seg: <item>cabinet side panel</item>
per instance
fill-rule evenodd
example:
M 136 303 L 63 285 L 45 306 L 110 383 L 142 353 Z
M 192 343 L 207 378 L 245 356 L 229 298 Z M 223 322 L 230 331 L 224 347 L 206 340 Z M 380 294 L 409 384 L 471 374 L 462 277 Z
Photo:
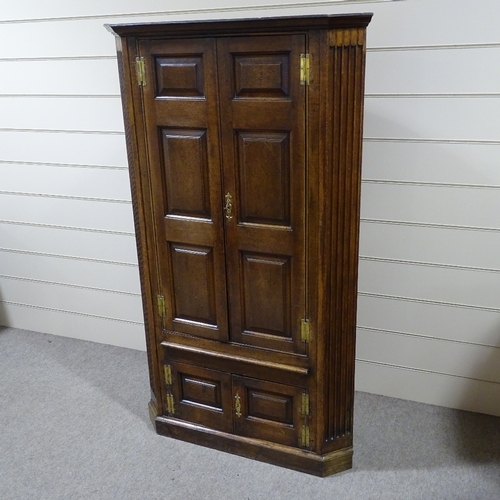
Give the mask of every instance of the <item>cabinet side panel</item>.
M 352 445 L 355 344 L 359 234 L 362 130 L 365 52 L 365 29 L 360 29 L 333 30 L 329 34 L 330 55 L 329 66 L 329 98 L 330 126 L 327 134 L 329 142 L 329 166 L 331 170 L 330 186 L 332 209 L 330 233 L 327 243 L 330 260 L 329 268 L 330 286 L 329 307 L 325 308 L 327 329 L 325 367 L 325 388 L 326 414 L 324 434 L 325 451 Z
M 328 176 L 326 138 L 326 126 L 328 114 L 328 96 L 326 91 L 328 86 L 326 66 L 329 60 L 329 50 L 326 30 L 309 32 L 308 49 L 310 57 L 310 83 L 307 87 L 307 174 L 306 178 L 307 208 L 306 226 L 307 242 L 306 272 L 307 290 L 306 296 L 311 340 L 306 346 L 312 374 L 321 373 L 321 376 L 311 376 L 309 380 L 310 407 L 317 410 L 309 420 L 311 434 L 314 438 L 314 451 L 321 455 L 323 448 L 323 437 L 325 416 L 325 387 L 326 381 L 322 374 L 325 364 L 325 342 L 327 317 L 324 313 L 328 277 L 325 262 L 330 262 L 325 252 L 325 228 L 329 226 L 330 214 L 325 198 L 329 194 L 325 188 L 325 180 Z
M 150 255 L 151 249 L 147 241 L 154 241 L 147 222 L 152 218 L 150 207 L 143 196 L 149 190 L 147 173 L 146 169 L 141 169 L 140 165 L 146 162 L 144 144 L 140 88 L 136 83 L 134 62 L 135 58 L 135 38 L 125 39 L 116 38 L 119 71 L 126 139 L 136 239 L 140 276 L 149 371 L 152 403 L 157 414 L 160 410 L 161 400 L 161 386 L 158 374 L 158 362 L 156 350 L 156 336 L 155 315 L 153 307 L 152 290 L 153 271 L 149 265 L 153 261 Z

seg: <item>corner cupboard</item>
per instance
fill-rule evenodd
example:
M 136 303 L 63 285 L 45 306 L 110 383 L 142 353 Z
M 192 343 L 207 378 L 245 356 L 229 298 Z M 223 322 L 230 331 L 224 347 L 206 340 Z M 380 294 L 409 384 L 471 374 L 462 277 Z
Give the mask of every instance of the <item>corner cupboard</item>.
M 355 342 L 365 48 L 365 30 L 372 15 L 351 15 L 125 25 L 107 27 L 116 35 L 142 288 L 151 388 L 150 411 L 158 433 L 263 461 L 322 476 L 352 467 L 352 450 Z

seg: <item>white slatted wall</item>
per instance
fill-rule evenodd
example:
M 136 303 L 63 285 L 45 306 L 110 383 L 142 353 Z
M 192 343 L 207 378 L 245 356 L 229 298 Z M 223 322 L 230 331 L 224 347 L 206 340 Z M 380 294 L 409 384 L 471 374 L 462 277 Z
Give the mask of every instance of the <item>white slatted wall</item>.
M 371 11 L 375 13 L 368 36 L 360 274 L 359 290 L 357 388 L 369 392 L 500 415 L 500 121 L 500 32 L 496 23 L 500 16 L 500 5 L 496 0 L 460 1 L 453 0 L 351 1 L 293 1 L 237 0 L 184 0 L 181 9 L 173 10 L 162 0 L 89 2 L 84 0 L 10 2 L 0 13 L 0 143 L 0 324 L 134 348 L 144 349 L 142 315 L 124 135 L 113 37 L 102 26 L 106 23 Z

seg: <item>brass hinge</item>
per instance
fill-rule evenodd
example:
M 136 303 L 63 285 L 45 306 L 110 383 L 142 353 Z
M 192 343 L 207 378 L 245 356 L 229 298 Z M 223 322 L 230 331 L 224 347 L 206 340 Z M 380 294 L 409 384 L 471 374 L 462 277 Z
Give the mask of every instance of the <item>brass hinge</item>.
M 158 295 L 157 297 L 157 301 L 158 313 L 160 317 L 165 318 L 166 314 L 165 304 L 165 300 L 163 295 Z
M 172 385 L 172 376 L 171 367 L 168 365 L 164 365 L 164 371 L 165 383 L 168 385 Z
M 304 425 L 302 426 L 301 439 L 301 446 L 305 448 L 309 448 L 310 446 L 310 432 L 309 425 Z
M 300 57 L 300 84 L 303 85 L 309 85 L 310 83 L 310 59 L 309 54 L 301 54 Z
M 305 393 L 302 393 L 301 407 L 301 411 L 302 415 L 307 416 L 308 416 L 310 412 L 309 397 L 308 392 L 303 392 Z
M 173 415 L 175 413 L 174 398 L 172 394 L 167 394 L 166 398 L 167 400 L 167 411 L 168 413 Z
M 305 342 L 309 342 L 311 341 L 311 337 L 309 320 L 305 319 L 301 319 L 301 341 Z
M 301 432 L 301 441 L 300 443 L 303 448 L 310 448 L 310 429 L 309 425 L 310 405 L 309 395 L 307 392 L 303 392 L 301 398 L 301 413 L 303 417 L 303 420 Z
M 146 85 L 146 81 L 145 62 L 144 57 L 136 57 L 135 60 L 136 71 L 137 75 L 138 85 L 143 87 Z

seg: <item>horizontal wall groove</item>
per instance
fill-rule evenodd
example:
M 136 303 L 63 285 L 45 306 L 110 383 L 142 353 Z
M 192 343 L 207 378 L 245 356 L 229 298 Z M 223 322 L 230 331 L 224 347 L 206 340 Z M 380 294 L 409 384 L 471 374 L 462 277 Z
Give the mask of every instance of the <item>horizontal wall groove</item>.
M 363 218 L 362 216 L 361 221 L 363 223 L 384 224 L 393 225 L 415 227 L 422 227 L 440 229 L 458 230 L 467 231 L 494 232 L 500 232 L 500 228 L 484 227 L 475 226 L 455 225 L 436 223 L 431 223 L 419 222 L 396 220 L 385 219 Z
M 97 56 L 51 56 L 29 57 L 0 58 L 0 62 L 34 62 L 59 61 L 80 61 L 103 60 L 116 60 L 116 56 L 95 55 Z
M 365 99 L 371 99 L 400 98 L 404 99 L 413 98 L 419 99 L 434 98 L 462 98 L 460 99 L 469 98 L 500 98 L 500 92 L 477 92 L 473 93 L 365 93 Z
M 125 131 L 105 131 L 87 130 L 55 129 L 43 129 L 37 128 L 33 129 L 15 128 L 0 128 L 0 132 L 7 132 L 30 133 L 45 133 L 68 134 L 73 134 L 96 135 L 125 135 Z
M 429 370 L 418 368 L 394 364 L 375 361 L 368 360 L 359 358 L 356 358 L 356 362 L 387 367 L 409 371 L 424 373 L 429 374 L 434 374 L 448 377 L 452 377 L 461 379 L 469 381 L 475 381 L 497 385 L 500 385 L 500 382 L 494 382 L 494 381 L 459 375 L 436 371 Z
M 489 189 L 500 190 L 500 185 L 473 184 L 457 183 L 430 182 L 426 181 L 414 181 L 400 180 L 378 179 L 373 179 L 367 178 L 362 180 L 362 183 L 367 184 L 397 185 L 412 186 L 432 187 L 445 188 L 456 188 L 479 189 Z
M 363 261 L 387 263 L 393 264 L 406 265 L 429 267 L 466 271 L 496 273 L 500 273 L 500 269 L 496 268 L 488 268 L 473 266 L 465 266 L 459 265 L 428 262 L 408 260 L 377 257 L 363 256 L 360 255 L 359 259 Z
M 306 1 L 277 4 L 255 5 L 201 8 L 195 9 L 183 9 L 162 11 L 123 13 L 92 15 L 66 16 L 39 18 L 17 19 L 6 20 L 0 21 L 0 24 L 20 24 L 46 22 L 77 21 L 108 19 L 113 19 L 138 17 L 172 16 L 207 13 L 242 12 L 257 10 L 263 11 L 267 10 L 288 9 L 310 7 L 329 7 L 333 4 L 345 5 L 352 4 L 358 5 L 363 4 L 380 3 L 395 0 L 343 0 L 335 2 L 331 0 L 317 0 L 309 2 Z
M 92 232 L 93 233 L 106 234 L 128 236 L 135 236 L 135 233 L 122 231 L 100 229 L 92 228 L 88 228 L 72 226 L 68 226 L 48 224 L 28 222 L 22 221 L 4 220 L 0 220 L 0 224 L 8 224 L 25 226 L 47 228 L 74 231 Z
M 450 139 L 428 138 L 406 138 L 384 137 L 364 137 L 362 141 L 369 142 L 377 142 L 400 143 L 412 143 L 435 144 L 457 144 L 480 145 L 500 145 L 500 140 L 484 140 L 462 139 Z
M 374 332 L 387 334 L 391 335 L 409 337 L 448 343 L 453 344 L 467 345 L 475 347 L 479 347 L 500 349 L 500 346 L 493 345 L 460 340 L 443 338 L 437 337 L 430 335 L 419 334 L 399 331 L 378 328 L 372 327 L 362 326 L 358 325 L 356 329 L 370 332 L 370 331 Z
M 88 317 L 92 318 L 131 324 L 138 325 L 143 325 L 143 322 L 136 321 L 110 317 L 106 316 L 97 315 L 75 311 L 53 308 L 42 306 L 17 302 L 2 300 L 0 300 L 0 303 L 9 305 L 40 310 L 80 316 Z
M 79 289 L 93 291 L 122 295 L 142 297 L 140 293 L 101 288 L 74 284 L 59 282 L 37 279 L 15 276 L 8 275 L 4 275 L 0 274 L 0 278 L 9 280 L 25 282 L 42 284 L 47 285 L 56 286 Z
M 357 295 L 366 297 L 407 302 L 417 303 L 440 306 L 453 307 L 460 309 L 479 310 L 489 312 L 500 313 L 500 308 L 459 303 L 435 300 L 417 298 L 395 295 L 375 293 L 359 291 Z
M 0 99 L 3 98 L 43 98 L 66 99 L 100 99 L 121 98 L 120 94 L 16 94 L 9 93 L 5 94 L 0 94 Z
M 14 253 L 19 254 L 47 257 L 73 260 L 80 261 L 121 266 L 130 267 L 138 267 L 138 263 L 132 263 L 119 261 L 115 261 L 107 259 L 101 259 L 86 257 L 68 255 L 43 252 L 31 251 L 8 248 L 4 248 L 0 247 L 0 252 Z
M 500 42 L 488 42 L 486 43 L 474 43 L 452 44 L 436 44 L 414 45 L 376 46 L 367 48 L 367 52 L 377 52 L 400 51 L 444 50 L 482 49 L 495 48 L 500 48 Z
M 128 171 L 128 167 L 126 166 L 97 165 L 85 164 L 60 163 L 42 162 L 30 162 L 26 161 L 6 160 L 0 160 L 0 165 L 5 164 L 9 165 L 11 164 L 15 165 L 38 166 L 45 166 L 61 168 L 79 168 L 102 169 L 123 170 Z
M 100 202 L 105 203 L 130 204 L 132 203 L 131 200 L 101 198 L 88 197 L 76 196 L 53 194 L 37 193 L 26 192 L 6 191 L 0 190 L 0 195 L 22 196 L 43 198 L 58 199 L 78 201 Z

